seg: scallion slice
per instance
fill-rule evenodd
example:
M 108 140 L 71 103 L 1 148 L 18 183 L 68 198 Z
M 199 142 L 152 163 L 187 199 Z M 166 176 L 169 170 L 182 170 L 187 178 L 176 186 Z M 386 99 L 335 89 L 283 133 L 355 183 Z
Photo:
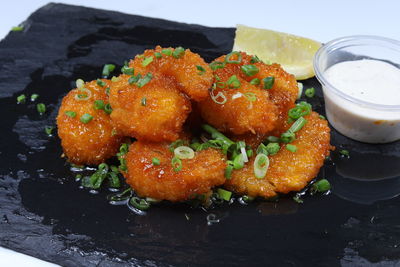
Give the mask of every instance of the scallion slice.
M 256 156 L 253 166 L 254 168 L 254 173 L 256 178 L 261 179 L 265 177 L 269 166 L 269 160 L 268 156 L 263 153 L 261 153 Z
M 303 117 L 301 117 L 297 119 L 292 125 L 289 129 L 288 131 L 289 131 L 294 133 L 300 130 L 307 122 L 307 120 Z
M 144 58 L 144 60 L 142 62 L 142 66 L 145 67 L 149 65 L 153 60 L 153 56 L 151 56 Z
M 149 82 L 150 82 L 153 77 L 153 76 L 150 72 L 148 73 L 143 77 L 138 80 L 136 84 L 139 88 L 143 87 L 145 85 Z
M 296 146 L 291 144 L 287 144 L 286 147 L 286 149 L 294 153 L 295 152 L 297 152 L 297 147 Z
M 172 164 L 173 170 L 176 172 L 180 172 L 178 171 L 182 170 L 182 161 L 177 157 L 173 157 L 171 161 L 171 166 Z
M 175 58 L 181 58 L 185 53 L 185 49 L 182 47 L 178 47 L 172 52 L 172 56 Z
M 158 59 L 162 58 L 162 54 L 158 52 L 156 52 L 155 51 L 154 56 Z
M 26 96 L 23 94 L 22 94 L 18 96 L 17 99 L 17 104 L 25 103 L 26 99 Z
M 105 109 L 104 108 L 105 105 L 103 100 L 95 100 L 94 103 L 94 108 L 97 110 Z
M 224 68 L 226 63 L 225 62 L 215 61 L 211 63 L 210 62 L 209 66 L 214 72 L 215 70 Z
M 242 169 L 244 166 L 244 161 L 243 154 L 239 154 L 235 156 L 233 160 L 233 168 L 237 170 Z
M 236 75 L 232 75 L 227 81 L 226 84 L 227 84 L 229 88 L 239 88 L 241 84 L 239 80 Z
M 152 160 L 152 164 L 156 166 L 160 165 L 160 160 L 158 158 L 154 157 Z
M 270 76 L 263 79 L 263 89 L 271 89 L 273 87 L 275 79 L 273 76 Z
M 219 188 L 217 189 L 217 193 L 219 197 L 219 198 L 229 202 L 231 200 L 232 192 L 221 188 Z
M 253 65 L 242 65 L 241 68 L 242 72 L 246 75 L 249 76 L 253 76 L 259 72 L 259 70 L 257 66 Z
M 106 78 L 110 75 L 110 73 L 114 71 L 115 67 L 115 65 L 113 64 L 106 64 L 103 66 L 102 75 L 105 79 Z
M 93 118 L 93 116 L 87 113 L 83 114 L 80 118 L 80 121 L 85 124 L 89 123 Z
M 144 199 L 143 199 L 136 197 L 132 197 L 129 202 L 132 206 L 140 210 L 145 211 L 143 210 L 148 210 L 150 208 L 151 204 L 149 203 Z
M 33 94 L 32 94 L 30 98 L 32 102 L 36 100 L 38 100 L 36 99 L 40 96 L 39 95 L 35 93 Z
M 168 48 L 169 49 L 162 49 L 162 52 L 161 53 L 168 56 L 172 55 L 172 50 Z
M 75 118 L 76 116 L 76 112 L 72 111 L 65 111 L 65 113 L 68 117 Z
M 78 90 L 78 93 L 74 96 L 75 100 L 80 101 L 85 101 L 91 98 L 92 93 L 91 92 L 89 89 L 85 88 L 81 87 L 83 88 L 76 89 Z
M 326 179 L 322 179 L 316 182 L 312 185 L 312 189 L 315 191 L 323 193 L 331 189 L 331 186 L 328 180 Z
M 123 74 L 130 75 L 134 75 L 134 68 L 130 68 L 129 66 L 124 65 L 121 69 L 121 71 Z
M 255 85 L 259 85 L 260 83 L 260 79 L 256 78 L 252 79 L 250 82 L 250 84 Z
M 46 108 L 45 104 L 41 103 L 39 103 L 35 106 L 37 107 L 37 110 L 41 116 L 43 114 L 46 112 Z
M 196 65 L 196 67 L 199 72 L 199 73 L 197 74 L 202 75 L 207 71 L 204 69 L 205 68 L 199 65 Z
M 110 104 L 108 103 L 104 105 L 104 110 L 107 114 L 111 114 L 112 112 L 112 108 Z
M 103 87 L 107 84 L 105 82 L 100 79 L 97 79 L 96 81 L 97 85 L 98 85 L 102 87 Z
M 174 149 L 174 153 L 175 157 L 179 158 L 180 159 L 190 159 L 194 158 L 195 155 L 193 149 L 187 146 L 180 146 Z
M 309 98 L 311 98 L 315 96 L 315 88 L 312 87 L 305 90 L 305 95 Z
M 242 54 L 240 52 L 234 51 L 232 52 L 227 55 L 226 54 L 225 61 L 226 63 L 235 64 L 240 64 L 242 61 Z M 230 58 L 236 55 L 238 59 L 234 60 Z
M 146 97 L 142 97 L 141 101 L 141 105 L 143 106 L 147 106 L 146 105 L 147 100 Z

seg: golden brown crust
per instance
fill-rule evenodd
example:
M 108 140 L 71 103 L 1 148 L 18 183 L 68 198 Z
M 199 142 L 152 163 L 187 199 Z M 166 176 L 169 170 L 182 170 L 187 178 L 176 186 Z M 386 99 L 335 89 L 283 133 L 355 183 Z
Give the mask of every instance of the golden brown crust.
M 140 88 L 135 85 L 128 83 L 129 75 L 121 74 L 116 82 L 112 82 L 110 93 L 110 103 L 113 109 L 111 118 L 119 131 L 128 136 L 137 138 L 139 140 L 145 140 L 158 142 L 163 141 L 173 141 L 177 139 L 182 130 L 182 126 L 191 110 L 191 104 L 187 97 L 177 89 L 174 81 L 164 76 L 152 79 L 149 83 Z
M 212 71 L 206 62 L 196 53 L 191 52 L 189 49 L 186 49 L 184 54 L 180 57 L 176 58 L 171 55 L 166 55 L 162 53 L 163 47 L 158 46 L 154 49 L 146 50 L 142 55 L 138 56 L 131 60 L 129 66 L 134 68 L 136 74 L 140 73 L 140 74 L 144 75 L 149 72 L 153 74 L 156 78 L 164 76 L 172 78 L 176 83 L 178 89 L 183 92 L 195 101 L 200 101 L 208 97 L 208 90 L 211 86 L 213 81 Z M 143 66 L 143 60 L 150 57 L 153 57 L 153 61 L 146 66 Z M 162 54 L 161 58 L 154 57 L 156 52 Z M 204 69 L 204 71 L 199 70 L 198 66 Z M 166 48 L 172 51 L 176 50 L 172 48 Z
M 121 136 L 116 132 L 109 116 L 104 110 L 96 110 L 94 107 L 94 100 L 103 100 L 106 105 L 108 102 L 108 98 L 105 92 L 105 88 L 109 85 L 110 81 L 102 79 L 108 85 L 101 87 L 94 81 L 90 81 L 83 86 L 91 92 L 91 98 L 87 100 L 76 100 L 75 95 L 83 93 L 76 89 L 72 90 L 64 97 L 58 113 L 57 120 L 58 134 L 61 139 L 61 144 L 65 154 L 70 162 L 80 165 L 84 164 L 95 165 L 103 162 L 108 158 L 115 155 L 122 140 Z M 85 124 L 80 121 L 80 117 L 86 113 L 92 115 L 93 119 L 89 123 Z M 65 114 L 66 111 L 72 111 L 77 114 L 73 119 Z
M 222 104 L 215 103 L 210 96 L 199 105 L 203 118 L 209 123 L 221 131 L 231 133 L 238 135 L 249 133 L 257 133 L 264 134 L 275 128 L 279 114 L 279 110 L 271 94 L 279 89 L 282 84 L 281 80 L 287 79 L 284 73 L 276 72 L 268 72 L 269 66 L 261 62 L 255 63 L 251 63 L 252 57 L 243 52 L 241 53 L 242 61 L 238 64 L 234 64 L 230 63 L 214 71 L 216 87 L 210 94 L 216 96 L 221 92 L 226 98 L 226 102 Z M 255 78 L 263 79 L 270 76 L 275 76 L 275 82 L 272 89 L 267 90 L 262 88 L 263 84 L 257 85 L 250 84 L 250 81 Z M 248 76 L 241 70 L 241 66 L 251 64 L 257 66 L 259 71 L 256 75 Z M 240 88 L 230 88 L 221 83 L 226 83 L 234 74 L 240 82 Z M 222 56 L 213 62 L 224 62 L 226 56 Z M 238 59 L 233 55 L 231 59 Z
M 294 153 L 286 149 L 284 144 L 278 153 L 269 157 L 270 163 L 266 177 L 262 179 L 257 179 L 254 175 L 253 165 L 254 161 L 254 156 L 250 161 L 243 169 L 232 172 L 232 178 L 226 182 L 225 186 L 239 194 L 246 194 L 252 196 L 258 196 L 267 198 L 274 196 L 277 192 L 282 193 L 287 193 L 291 191 L 298 191 L 305 187 L 309 181 L 315 178 L 324 162 L 326 156 L 328 156 L 331 148 L 330 143 L 330 131 L 327 121 L 320 118 L 316 111 L 305 117 L 308 122 L 300 131 L 296 133 L 296 140 L 290 144 L 297 146 L 297 152 Z M 286 130 L 291 126 L 286 122 L 281 132 Z
M 208 149 L 195 153 L 194 159 L 182 159 L 182 170 L 177 172 L 173 170 L 171 163 L 173 154 L 168 147 L 168 143 L 153 143 L 138 141 L 130 146 L 126 159 L 128 171 L 125 175 L 127 183 L 142 197 L 149 197 L 161 200 L 178 201 L 184 201 L 192 198 L 199 194 L 204 194 L 209 192 L 212 187 L 220 185 L 225 182 L 224 171 L 226 164 L 226 160 L 223 154 L 217 150 L 213 149 Z M 160 165 L 156 166 L 152 164 L 152 158 L 156 158 L 160 161 Z

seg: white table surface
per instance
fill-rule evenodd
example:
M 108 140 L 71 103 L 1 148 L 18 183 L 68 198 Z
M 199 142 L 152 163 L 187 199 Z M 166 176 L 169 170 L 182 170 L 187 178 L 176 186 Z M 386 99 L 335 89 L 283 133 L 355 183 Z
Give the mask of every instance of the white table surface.
M 323 42 L 342 36 L 358 34 L 377 35 L 400 40 L 400 20 L 399 16 L 400 0 L 332 0 L 328 1 L 314 0 L 244 1 L 220 0 L 183 1 L 171 0 L 166 1 L 144 0 L 139 1 L 97 0 L 80 1 L 75 0 L 57 2 L 118 11 L 130 14 L 134 14 L 202 25 L 224 27 L 233 27 L 237 24 L 244 24 L 250 26 L 286 32 L 310 38 Z M 4 38 L 12 27 L 22 22 L 33 12 L 49 2 L 45 0 L 20 0 L 18 1 L 3 1 L 0 28 L 0 39 Z M 0 247 L 0 266 L 55 266 L 53 265 Z

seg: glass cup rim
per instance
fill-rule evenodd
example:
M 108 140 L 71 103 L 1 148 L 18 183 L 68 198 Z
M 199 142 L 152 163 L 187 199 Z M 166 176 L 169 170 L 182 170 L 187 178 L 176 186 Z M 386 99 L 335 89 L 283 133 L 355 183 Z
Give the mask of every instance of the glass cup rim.
M 331 47 L 341 43 L 345 43 L 349 41 L 358 40 L 366 41 L 365 44 L 368 45 L 368 41 L 378 41 L 394 46 L 398 47 L 400 54 L 400 41 L 384 37 L 369 35 L 354 35 L 350 36 L 347 36 L 334 39 L 322 45 L 318 50 L 315 55 L 313 59 L 313 65 L 316 77 L 323 87 L 327 88 L 335 94 L 340 97 L 357 104 L 378 110 L 385 111 L 400 111 L 400 105 L 391 105 L 379 104 L 366 101 L 356 98 L 345 93 L 341 91 L 327 81 L 320 67 L 319 62 L 322 56 L 323 52 L 327 51 Z M 369 44 L 372 46 L 373 44 Z

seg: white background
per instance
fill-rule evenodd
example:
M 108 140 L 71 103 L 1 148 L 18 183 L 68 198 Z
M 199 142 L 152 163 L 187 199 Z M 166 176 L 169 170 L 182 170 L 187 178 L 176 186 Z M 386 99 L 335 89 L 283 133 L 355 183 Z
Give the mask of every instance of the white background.
M 323 42 L 342 36 L 358 34 L 378 35 L 400 40 L 400 1 L 394 0 L 319 0 L 285 0 L 263 1 L 206 0 L 186 1 L 169 0 L 165 1 L 145 0 L 137 1 L 133 0 L 125 1 L 110 0 L 106 1 L 72 1 L 59 1 L 59 2 L 118 11 L 126 13 L 167 19 L 176 21 L 199 24 L 208 26 L 233 27 L 237 24 L 244 24 L 250 26 L 286 32 L 310 38 Z M 22 22 L 34 11 L 49 2 L 38 0 L 15 0 L 13 1 L 2 1 L 2 10 L 0 20 L 0 39 L 4 38 L 12 27 Z M 43 262 L 0 248 L 0 266 L 45 266 Z

